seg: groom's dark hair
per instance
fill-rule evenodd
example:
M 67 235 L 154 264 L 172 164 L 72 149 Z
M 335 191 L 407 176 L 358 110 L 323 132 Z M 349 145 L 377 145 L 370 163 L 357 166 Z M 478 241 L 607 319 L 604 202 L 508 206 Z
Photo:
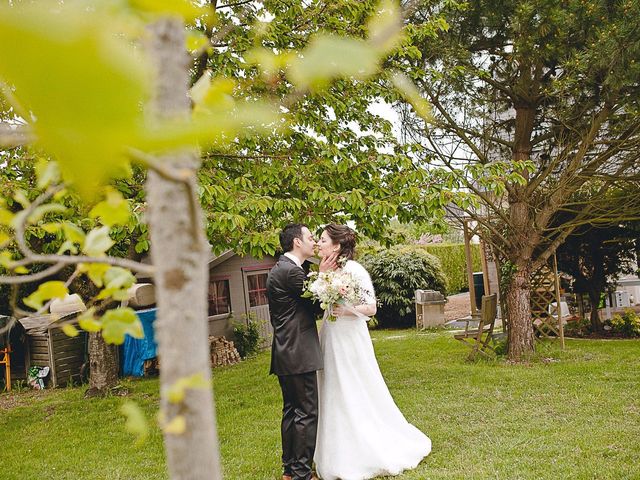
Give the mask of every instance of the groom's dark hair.
M 304 224 L 291 223 L 284 227 L 279 236 L 280 243 L 284 253 L 291 251 L 293 249 L 294 239 L 296 238 L 303 239 L 302 228 L 306 227 L 309 228 Z

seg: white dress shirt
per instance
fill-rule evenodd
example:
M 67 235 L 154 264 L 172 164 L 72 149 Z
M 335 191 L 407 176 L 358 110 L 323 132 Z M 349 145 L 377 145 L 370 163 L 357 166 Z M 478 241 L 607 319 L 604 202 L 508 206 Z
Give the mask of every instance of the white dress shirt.
M 284 255 L 285 256 L 294 261 L 295 264 L 301 268 L 304 268 L 302 267 L 302 263 L 300 260 L 297 256 L 290 252 L 285 252 Z

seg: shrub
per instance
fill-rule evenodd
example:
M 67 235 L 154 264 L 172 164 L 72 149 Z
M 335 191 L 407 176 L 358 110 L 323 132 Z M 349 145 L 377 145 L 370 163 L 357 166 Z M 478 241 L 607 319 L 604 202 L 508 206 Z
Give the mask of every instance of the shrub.
M 506 356 L 508 352 L 508 340 L 506 337 L 500 339 L 495 342 L 494 346 L 494 350 L 497 356 L 500 357 Z
M 591 324 L 589 319 L 585 318 L 579 318 L 575 320 L 570 320 L 565 324 L 563 329 L 565 336 L 574 337 L 585 337 L 591 333 Z
M 254 317 L 246 317 L 246 323 L 240 322 L 234 324 L 234 345 L 240 355 L 243 359 L 258 352 L 259 348 L 260 334 L 258 323 Z
M 415 289 L 429 289 L 446 292 L 447 282 L 439 260 L 434 256 L 429 254 L 419 247 L 404 247 L 388 249 L 362 258 L 362 262 L 371 275 L 379 305 L 376 317 L 380 327 L 406 327 L 415 325 Z
M 640 336 L 640 317 L 631 309 L 627 309 L 622 315 L 618 314 L 614 315 L 609 322 L 611 327 L 611 332 L 627 337 L 636 337 Z

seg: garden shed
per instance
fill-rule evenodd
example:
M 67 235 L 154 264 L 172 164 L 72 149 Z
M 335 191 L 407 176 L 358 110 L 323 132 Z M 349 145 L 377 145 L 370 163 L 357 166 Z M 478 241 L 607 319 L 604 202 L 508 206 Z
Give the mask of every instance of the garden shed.
M 208 313 L 209 335 L 233 340 L 233 323 L 238 322 L 245 322 L 248 316 L 258 320 L 263 344 L 270 345 L 271 331 L 269 308 L 266 292 L 266 280 L 270 270 L 276 262 L 276 258 L 268 255 L 260 259 L 250 255 L 240 256 L 231 249 L 219 255 L 212 255 L 209 260 Z M 152 282 L 154 279 L 141 275 L 137 275 L 138 282 Z
M 61 315 L 54 315 L 50 314 L 23 318 L 18 321 L 24 330 L 26 351 L 25 358 L 25 368 L 27 372 L 31 366 L 49 367 L 50 373 L 45 379 L 45 385 L 49 387 L 65 386 L 71 382 L 80 380 L 82 367 L 86 360 L 86 332 L 80 331 L 79 335 L 72 337 L 67 336 L 61 329 L 62 324 L 71 322 L 73 325 L 78 312 Z

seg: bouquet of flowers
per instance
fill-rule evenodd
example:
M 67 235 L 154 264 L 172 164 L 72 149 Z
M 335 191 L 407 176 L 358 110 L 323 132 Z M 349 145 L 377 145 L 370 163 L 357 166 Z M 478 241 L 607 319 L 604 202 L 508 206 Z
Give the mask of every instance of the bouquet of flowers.
M 329 320 L 335 321 L 336 317 L 332 314 L 332 307 L 335 305 L 354 306 L 363 303 L 363 292 L 357 279 L 349 272 L 341 270 L 336 270 L 325 272 L 309 272 L 308 279 L 303 297 L 312 298 L 320 302 L 320 306 L 325 310 L 329 312 Z M 362 316 L 357 311 L 353 310 L 355 316 Z

